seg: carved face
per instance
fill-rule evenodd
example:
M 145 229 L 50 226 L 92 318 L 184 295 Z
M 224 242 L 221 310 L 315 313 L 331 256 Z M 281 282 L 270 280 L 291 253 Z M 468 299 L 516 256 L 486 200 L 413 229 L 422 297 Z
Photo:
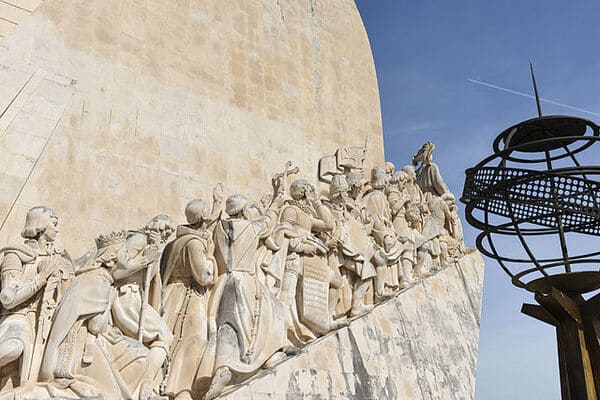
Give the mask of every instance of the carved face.
M 116 257 L 114 260 L 116 265 L 120 265 L 122 266 L 127 264 L 129 260 L 128 259 L 127 245 L 123 245 L 118 248 L 117 252 Z
M 397 214 L 401 211 L 402 205 L 402 204 L 400 196 L 396 195 L 392 195 L 388 197 L 388 201 L 392 214 L 396 215 Z
M 301 200 L 310 198 L 310 195 L 315 193 L 315 188 L 306 180 L 301 179 L 293 182 L 290 187 L 290 196 L 295 200 Z
M 402 170 L 407 176 L 407 182 L 409 182 L 414 183 L 416 180 L 416 174 L 415 169 L 411 166 L 404 166 Z
M 49 220 L 49 223 L 47 224 L 43 234 L 43 236 L 47 242 L 54 242 L 56 239 L 58 235 L 58 217 L 54 215 L 52 215 Z
M 120 244 L 116 244 L 108 246 L 98 250 L 98 254 L 96 256 L 97 262 L 109 268 L 113 268 L 115 265 L 126 266 L 128 261 L 127 252 L 127 247 L 125 243 Z
M 362 188 L 361 186 L 357 185 L 352 185 L 350 191 L 350 196 L 356 201 L 361 192 Z
M 373 188 L 379 190 L 383 190 L 387 186 L 389 178 L 384 167 L 377 167 L 372 169 L 371 184 Z

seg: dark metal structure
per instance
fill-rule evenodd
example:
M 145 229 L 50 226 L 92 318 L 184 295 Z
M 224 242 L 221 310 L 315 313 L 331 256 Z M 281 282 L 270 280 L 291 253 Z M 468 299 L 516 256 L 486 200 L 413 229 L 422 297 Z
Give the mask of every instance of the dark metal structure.
M 503 131 L 493 142 L 493 154 L 466 171 L 466 182 L 461 200 L 466 206 L 467 222 L 481 231 L 476 240 L 477 247 L 485 255 L 496 260 L 511 278 L 514 285 L 532 292 L 538 304 L 524 304 L 521 312 L 555 326 L 557 332 L 562 398 L 572 400 L 599 400 L 600 394 L 600 161 L 595 165 L 586 165 L 580 161 L 581 156 L 593 154 L 600 160 L 600 127 L 591 121 L 569 116 L 542 116 L 534 80 L 539 117 L 522 122 Z

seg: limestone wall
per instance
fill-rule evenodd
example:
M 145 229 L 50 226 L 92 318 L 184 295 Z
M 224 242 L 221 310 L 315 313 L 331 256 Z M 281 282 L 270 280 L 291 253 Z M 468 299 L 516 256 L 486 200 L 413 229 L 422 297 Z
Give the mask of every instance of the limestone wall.
M 376 307 L 372 312 L 352 322 L 349 328 L 343 328 L 307 346 L 302 353 L 238 386 L 220 398 L 228 400 L 240 399 L 251 400 L 276 399 L 299 400 L 344 399 L 363 400 L 414 399 L 439 400 L 474 399 L 475 380 L 483 280 L 483 261 L 477 251 L 464 257 L 457 265 L 448 267 L 399 294 L 396 298 Z
M 2 0 L 0 3 L 0 40 L 11 31 L 45 0 Z
M 38 204 L 50 205 L 59 212 L 65 247 L 76 257 L 93 244 L 93 237 L 100 232 L 125 227 L 138 227 L 156 213 L 168 213 L 181 223 L 184 204 L 194 197 L 210 198 L 211 188 L 218 181 L 224 181 L 227 193 L 239 192 L 256 197 L 270 189 L 270 175 L 281 170 L 288 159 L 300 167 L 304 177 L 316 182 L 317 160 L 344 145 L 367 145 L 370 166 L 383 161 L 383 150 L 379 98 L 374 65 L 366 33 L 353 0 L 320 1 L 312 0 L 205 0 L 192 2 L 169 0 L 47 0 L 0 41 L 0 243 L 16 242 L 27 209 Z

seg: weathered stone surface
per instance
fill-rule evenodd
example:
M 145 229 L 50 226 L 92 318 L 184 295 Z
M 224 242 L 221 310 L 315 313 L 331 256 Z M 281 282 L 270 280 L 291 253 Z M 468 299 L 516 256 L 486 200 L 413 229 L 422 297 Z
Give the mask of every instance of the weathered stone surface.
M 0 39 L 6 36 L 10 32 L 36 8 L 44 1 L 42 0 L 4 0 L 0 2 Z
M 124 226 L 141 226 L 149 216 L 164 212 L 181 221 L 184 205 L 195 197 L 207 197 L 217 180 L 224 182 L 227 193 L 242 192 L 251 196 L 268 191 L 273 169 L 291 159 L 309 180 L 315 180 L 318 159 L 344 145 L 367 146 L 368 167 L 383 162 L 381 120 L 376 76 L 368 39 L 353 0 L 329 2 L 307 0 L 289 1 L 169 1 L 93 0 L 82 2 L 47 0 L 0 41 L 0 243 L 17 236 L 25 211 L 38 204 L 49 204 L 63 216 L 64 244 L 76 257 L 90 247 L 89 237 Z
M 474 395 L 483 273 L 483 261 L 477 251 L 461 259 L 459 263 L 442 270 L 401 293 L 395 298 L 377 307 L 370 313 L 353 321 L 350 326 L 330 334 L 307 346 L 302 353 L 234 388 L 220 398 L 225 399 L 247 399 L 252 400 L 275 399 L 353 399 L 357 400 L 376 399 L 473 399 Z

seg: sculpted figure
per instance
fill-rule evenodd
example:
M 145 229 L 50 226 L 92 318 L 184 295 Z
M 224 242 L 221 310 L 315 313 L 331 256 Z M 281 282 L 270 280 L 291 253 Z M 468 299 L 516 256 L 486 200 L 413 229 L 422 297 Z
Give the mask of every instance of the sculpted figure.
M 398 179 L 405 178 L 403 187 L 402 191 L 407 197 L 407 201 L 406 208 L 415 207 L 419 207 L 424 200 L 424 196 L 422 191 L 417 181 L 417 176 L 414 167 L 409 165 L 403 167 L 402 171 L 406 175 L 398 175 Z
M 207 315 L 208 292 L 207 287 L 213 284 L 216 267 L 214 256 L 214 243 L 212 239 L 212 233 L 209 229 L 211 212 L 209 206 L 202 200 L 193 200 L 185 207 L 185 213 L 188 224 L 177 227 L 176 239 L 165 248 L 162 260 L 162 279 L 164 287 L 163 315 L 171 332 L 175 335 L 169 354 L 169 366 L 164 393 L 178 400 L 196 398 L 206 390 L 212 375 L 202 376 L 198 371 L 209 337 L 209 329 Z M 221 201 L 217 196 L 214 201 Z
M 392 266 L 392 279 L 395 279 L 396 286 L 403 288 L 407 287 L 414 282 L 414 276 L 413 272 L 414 268 L 417 263 L 417 245 L 421 238 L 421 234 L 408 223 L 406 216 L 407 211 L 405 207 L 407 203 L 407 198 L 401 191 L 395 190 L 391 190 L 388 194 L 388 200 L 392 217 L 392 221 L 398 240 L 402 245 L 399 262 Z
M 439 256 L 439 262 L 442 267 L 447 264 L 449 260 L 449 242 L 451 239 L 448 229 L 449 229 L 449 224 L 452 218 L 449 208 L 446 202 L 442 197 L 434 196 L 429 198 L 428 207 L 431 212 L 431 217 L 437 226 L 437 229 L 439 233 L 437 240 L 440 249 Z
M 409 231 L 407 233 L 408 237 L 413 237 L 416 250 L 416 262 L 413 266 L 412 275 L 408 269 L 402 271 L 403 275 L 401 279 L 405 279 L 408 284 L 414 282 L 414 278 L 418 277 L 421 278 L 426 276 L 431 270 L 433 265 L 432 252 L 432 244 L 430 240 L 427 240 L 421 232 L 423 231 L 423 216 L 420 207 L 411 207 L 405 211 L 405 217 L 408 224 Z
M 341 277 L 338 270 L 330 269 L 327 258 L 328 246 L 320 235 L 327 235 L 333 228 L 333 219 L 327 207 L 323 205 L 316 195 L 314 186 L 304 180 L 296 180 L 290 187 L 291 199 L 281 211 L 279 230 L 289 227 L 290 231 L 287 235 L 287 255 L 280 296 L 280 300 L 291 309 L 287 321 L 288 338 L 297 346 L 315 338 L 315 334 L 324 334 L 339 327 L 341 323 L 333 320 L 338 298 L 338 290 L 341 284 Z M 308 332 L 305 327 L 310 328 Z
M 394 163 L 390 162 L 385 162 L 384 168 L 386 176 L 387 176 L 387 180 L 391 182 L 392 179 L 395 173 L 395 167 Z
M 371 183 L 371 190 L 364 195 L 363 201 L 370 216 L 373 222 L 371 233 L 378 248 L 378 257 L 376 257 L 376 263 L 377 277 L 375 280 L 375 293 L 378 298 L 386 297 L 384 292 L 386 283 L 393 287 L 396 283 L 394 279 L 389 280 L 388 267 L 397 263 L 401 254 L 401 247 L 393 227 L 390 210 L 386 194 L 389 179 L 388 171 L 383 167 L 377 167 L 372 170 Z M 393 167 L 389 172 L 393 174 Z
M 73 265 L 67 253 L 54 245 L 58 230 L 58 218 L 52 209 L 42 206 L 28 210 L 24 229 L 21 234 L 26 243 L 0 249 L 0 258 L 3 256 L 0 266 L 1 277 L 0 306 L 0 392 L 10 390 L 20 385 L 37 380 L 45 343 L 48 337 L 52 317 L 56 306 L 73 277 Z
M 349 195 L 353 202 L 355 202 L 357 208 L 360 208 L 359 202 L 361 201 L 367 189 L 362 174 L 358 172 L 349 172 L 345 175 L 346 177 L 346 181 L 348 185 L 349 189 Z
M 369 231 L 364 222 L 357 219 L 349 208 L 348 186 L 344 175 L 335 175 L 332 179 L 330 187 L 330 200 L 328 204 L 334 218 L 334 228 L 332 232 L 332 249 L 331 260 L 337 268 L 344 270 L 352 287 L 352 296 L 349 315 L 354 316 L 362 314 L 373 307 L 365 305 L 365 298 L 373 279 L 377 275 L 373 261 L 375 254 L 375 249 L 373 241 L 369 236 Z
M 215 228 L 215 241 L 218 276 L 209 305 L 209 323 L 216 325 L 216 334 L 209 344 L 201 365 L 201 373 L 207 373 L 213 376 L 209 389 L 204 398 L 208 400 L 217 397 L 235 375 L 252 373 L 262 366 L 268 366 L 282 359 L 285 355 L 281 350 L 287 345 L 284 323 L 284 311 L 282 305 L 257 277 L 258 267 L 257 252 L 260 240 L 269 235 L 271 228 L 276 221 L 276 214 L 268 209 L 260 219 L 248 220 L 247 199 L 241 195 L 233 195 L 226 200 L 226 212 L 230 218 L 219 220 Z
M 153 394 L 151 385 L 147 385 L 149 367 L 154 363 L 152 352 L 138 340 L 125 335 L 112 325 L 113 305 L 120 294 L 114 284 L 116 271 L 125 271 L 129 262 L 127 236 L 125 230 L 105 235 L 100 235 L 96 240 L 97 253 L 77 271 L 77 275 L 58 306 L 53 321 L 40 373 L 40 383 L 30 389 L 24 398 L 77 397 L 75 398 L 100 397 L 107 399 L 147 399 Z M 156 255 L 152 252 L 138 258 L 135 265 L 149 265 Z
M 273 193 L 273 197 L 270 205 L 272 209 L 278 212 L 283 206 L 285 202 L 289 200 L 289 194 L 287 193 L 287 189 L 289 186 L 289 180 L 291 176 L 296 174 L 300 171 L 298 167 L 292 167 L 293 165 L 291 161 L 288 161 L 285 165 L 284 172 L 273 175 L 272 179 Z
M 458 207 L 455 203 L 450 206 L 451 219 L 450 226 L 451 230 L 450 233 L 452 237 L 455 241 L 455 247 L 453 247 L 454 255 L 455 257 L 472 251 L 472 249 L 468 249 L 465 245 L 464 240 L 464 235 L 462 225 L 458 211 Z
M 429 264 L 429 257 L 431 260 L 430 267 L 425 271 L 428 273 L 433 270 L 438 270 L 441 266 L 441 257 L 442 249 L 440 241 L 440 237 L 443 233 L 437 220 L 433 217 L 427 201 L 421 205 L 420 208 L 422 220 L 422 234 L 427 245 L 429 255 L 427 260 Z
M 437 196 L 441 196 L 445 193 L 449 192 L 449 190 L 441 175 L 438 165 L 432 161 L 432 153 L 435 147 L 434 143 L 426 142 L 412 158 L 413 165 L 416 166 L 421 163 L 416 172 L 417 182 L 424 194 L 425 193 L 431 193 Z
M 420 277 L 426 275 L 430 264 L 431 257 L 428 252 L 430 247 L 423 235 L 419 232 L 422 228 L 421 210 L 415 206 L 411 206 L 407 198 L 406 193 L 400 191 L 392 190 L 388 195 L 394 229 L 402 246 L 400 261 L 400 268 L 398 268 L 399 286 L 404 288 L 414 283 L 416 277 Z
M 143 396 L 147 397 L 151 394 L 160 369 L 166 358 L 173 336 L 170 330 L 158 312 L 160 308 L 161 282 L 158 274 L 160 254 L 168 238 L 175 231 L 175 225 L 172 219 L 166 215 L 158 215 L 149 221 L 141 231 L 129 231 L 126 243 L 127 262 L 116 264 L 112 271 L 117 291 L 117 295 L 112 308 L 112 315 L 115 327 L 119 328 L 126 335 L 139 341 L 150 348 L 140 389 Z

